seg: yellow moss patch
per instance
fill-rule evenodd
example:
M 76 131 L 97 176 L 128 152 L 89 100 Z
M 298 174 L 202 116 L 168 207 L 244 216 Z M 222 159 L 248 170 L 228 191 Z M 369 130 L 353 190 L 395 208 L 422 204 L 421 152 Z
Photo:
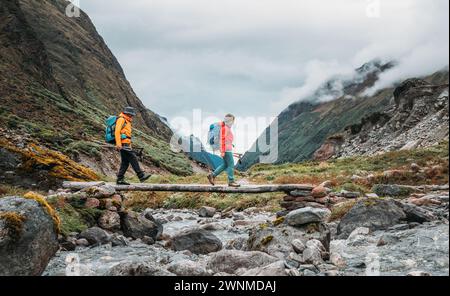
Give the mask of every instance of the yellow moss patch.
M 50 176 L 60 179 L 72 181 L 95 181 L 101 178 L 93 171 L 73 161 L 68 157 L 63 154 L 56 151 L 41 147 L 33 143 L 29 144 L 24 148 L 19 148 L 5 139 L 0 139 L 0 146 L 10 151 L 18 154 L 22 156 L 23 164 L 21 168 L 26 171 L 32 171 L 36 167 L 45 167 L 49 172 Z
M 261 223 L 260 225 L 259 223 L 259 228 L 262 230 L 267 228 L 269 225 L 266 223 Z
M 281 224 L 285 221 L 285 217 L 279 217 L 273 221 L 273 225 L 276 226 L 280 225 Z
M 34 200 L 40 204 L 47 212 L 52 218 L 54 224 L 54 228 L 58 235 L 61 231 L 61 222 L 59 217 L 56 212 L 49 204 L 45 199 L 45 197 L 41 195 L 34 192 L 27 192 L 23 197 L 27 199 L 31 199 Z
M 261 244 L 264 246 L 271 242 L 272 241 L 274 237 L 272 235 L 268 235 L 270 236 L 265 237 L 261 240 Z
M 0 212 L 0 219 L 5 221 L 6 225 L 10 232 L 10 236 L 14 239 L 18 239 L 23 229 L 23 223 L 26 219 L 24 216 L 15 212 Z
M 357 200 L 352 200 L 346 202 L 340 203 L 334 206 L 331 210 L 331 215 L 329 220 L 331 221 L 335 221 L 340 219 L 347 214 L 350 210 L 356 204 Z

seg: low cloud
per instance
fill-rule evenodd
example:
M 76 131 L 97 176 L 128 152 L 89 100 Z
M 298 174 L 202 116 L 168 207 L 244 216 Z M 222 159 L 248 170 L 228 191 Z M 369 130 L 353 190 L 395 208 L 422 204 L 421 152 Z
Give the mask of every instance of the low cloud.
M 242 116 L 275 116 L 293 102 L 307 98 L 326 80 L 338 74 L 345 75 L 367 62 L 377 58 L 399 61 L 398 67 L 382 75 L 381 79 L 368 94 L 408 77 L 425 75 L 448 66 L 449 34 L 449 0 L 366 0 L 245 0 L 150 0 L 123 1 L 119 0 L 80 0 L 80 5 L 91 17 L 97 28 L 122 65 L 129 80 L 142 101 L 151 109 L 169 118 L 200 108 L 205 113 L 216 114 L 220 117 L 229 112 Z M 326 101 L 332 97 L 322 97 Z

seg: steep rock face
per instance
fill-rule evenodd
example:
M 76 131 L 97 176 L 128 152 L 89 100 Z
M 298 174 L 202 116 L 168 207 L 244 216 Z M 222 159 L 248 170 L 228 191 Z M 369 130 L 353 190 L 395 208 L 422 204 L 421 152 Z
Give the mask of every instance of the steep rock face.
M 395 103 L 382 113 L 375 113 L 368 117 L 364 118 L 360 124 L 348 127 L 345 132 L 345 141 L 339 148 L 336 157 L 343 157 L 355 155 L 373 155 L 381 152 L 419 148 L 433 145 L 443 140 L 448 140 L 449 128 L 448 74 L 443 72 L 444 83 L 438 84 L 432 84 L 422 79 L 410 79 L 405 81 L 395 89 L 394 94 Z M 447 83 L 444 82 L 447 76 Z
M 256 142 L 251 150 L 257 152 L 247 152 L 242 159 L 242 164 L 237 167 L 243 171 L 256 163 L 268 161 L 277 163 L 298 162 L 311 159 L 313 155 L 321 146 L 328 137 L 342 130 L 347 126 L 358 122 L 366 115 L 382 109 L 390 103 L 392 89 L 387 89 L 379 92 L 368 100 L 360 94 L 366 89 L 374 85 L 380 73 L 394 67 L 393 63 L 383 63 L 375 61 L 356 69 L 353 77 L 338 77 L 325 83 L 310 97 L 291 105 L 278 116 L 278 154 L 275 159 L 270 158 L 265 151 L 260 151 L 259 147 Z M 265 131 L 267 140 L 269 139 L 270 127 Z M 275 143 L 271 143 L 273 149 Z
M 130 105 L 136 108 L 138 113 L 134 121 L 135 146 L 145 147 L 146 165 L 156 170 L 164 170 L 179 174 L 190 174 L 192 170 L 189 161 L 183 154 L 175 153 L 170 150 L 168 142 L 172 134 L 170 128 L 154 113 L 146 108 L 136 95 L 128 82 L 120 65 L 96 30 L 88 16 L 82 10 L 80 17 L 69 17 L 64 13 L 69 1 L 59 0 L 9 0 L 0 2 L 0 95 L 2 102 L 0 109 L 0 125 L 23 134 L 27 134 L 40 143 L 65 154 L 77 161 L 103 174 L 109 175 L 118 168 L 108 165 L 117 162 L 117 155 L 113 155 L 103 148 L 104 121 L 109 115 L 119 113 L 124 106 Z M 106 162 L 108 168 L 103 170 Z

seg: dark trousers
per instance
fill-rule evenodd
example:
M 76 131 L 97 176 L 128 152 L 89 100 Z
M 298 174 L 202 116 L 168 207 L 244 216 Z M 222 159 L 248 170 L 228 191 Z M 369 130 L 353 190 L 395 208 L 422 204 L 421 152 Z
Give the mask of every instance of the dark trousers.
M 132 167 L 135 172 L 140 179 L 144 174 L 140 167 L 138 160 L 135 154 L 131 149 L 124 148 L 120 151 L 121 157 L 121 163 L 119 171 L 117 175 L 118 179 L 123 179 L 127 170 L 131 164 Z

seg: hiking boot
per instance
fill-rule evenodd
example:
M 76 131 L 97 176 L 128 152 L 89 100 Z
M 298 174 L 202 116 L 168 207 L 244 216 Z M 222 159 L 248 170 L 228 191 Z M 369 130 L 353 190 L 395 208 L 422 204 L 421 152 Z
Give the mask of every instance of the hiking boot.
M 210 173 L 207 177 L 210 184 L 214 186 L 215 186 L 215 181 L 214 183 L 215 179 L 214 176 L 211 174 Z
M 141 177 L 139 177 L 140 182 L 142 183 L 149 179 L 152 175 L 148 173 L 144 173 Z
M 117 185 L 125 185 L 127 186 L 131 184 L 127 182 L 123 179 L 118 179 L 116 182 Z
M 229 182 L 228 185 L 230 187 L 235 187 L 236 188 L 242 186 L 234 181 L 233 182 Z

